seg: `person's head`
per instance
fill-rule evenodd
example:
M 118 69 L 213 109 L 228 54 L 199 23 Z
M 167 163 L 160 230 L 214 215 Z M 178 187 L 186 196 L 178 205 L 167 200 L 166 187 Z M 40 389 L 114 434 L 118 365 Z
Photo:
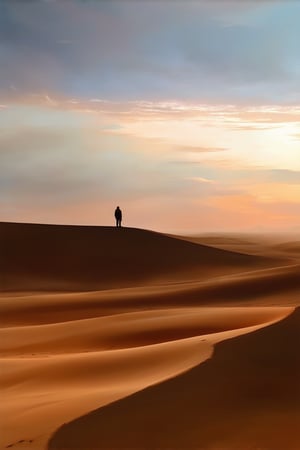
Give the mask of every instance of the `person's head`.
M 118 205 L 117 208 L 118 209 L 120 209 Z

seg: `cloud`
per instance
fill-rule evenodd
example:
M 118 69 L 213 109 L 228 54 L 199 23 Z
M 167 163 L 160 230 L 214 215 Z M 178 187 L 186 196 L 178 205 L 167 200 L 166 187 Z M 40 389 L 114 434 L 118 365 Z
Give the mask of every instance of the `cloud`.
M 253 167 L 249 167 L 239 168 L 229 167 L 226 171 L 230 177 L 235 180 L 240 179 L 246 185 L 252 183 L 253 189 L 257 186 L 258 192 L 262 185 L 270 187 L 269 191 L 270 190 L 274 189 L 274 185 L 277 185 L 279 191 L 283 189 L 285 184 L 291 186 L 300 184 L 300 170 L 278 169 L 269 169 L 262 167 L 256 166 L 258 167 Z M 274 192 L 276 198 L 276 194 L 274 190 Z
M 40 93 L 34 92 L 23 94 L 15 89 L 2 94 L 1 98 L 6 106 L 18 104 L 57 108 L 70 111 L 89 111 L 99 115 L 111 116 L 118 119 L 130 122 L 136 122 L 142 119 L 148 122 L 152 121 L 157 122 L 172 120 L 188 121 L 209 126 L 223 126 L 233 130 L 258 130 L 273 129 L 282 124 L 292 124 L 300 127 L 300 107 L 296 105 L 254 105 L 243 106 L 236 104 L 204 103 L 186 100 L 182 101 L 140 100 L 112 100 L 94 97 L 87 99 L 83 99 L 77 96 L 69 96 L 45 90 Z M 228 148 L 216 146 L 216 151 L 224 150 Z
M 2 202 L 10 199 L 12 204 L 23 202 L 33 205 L 46 206 L 60 205 L 64 203 L 75 204 L 83 200 L 98 199 L 98 201 L 106 201 L 116 196 L 127 199 L 157 197 L 168 195 L 181 195 L 188 187 L 180 172 L 172 170 L 165 161 L 161 162 L 149 152 L 145 151 L 141 152 L 140 148 L 147 148 L 147 142 L 141 139 L 124 138 L 100 132 L 96 129 L 78 129 L 70 126 L 64 129 L 40 127 L 27 127 L 1 134 L 0 141 L 0 180 Z
M 196 164 L 181 162 L 171 163 L 150 150 L 152 145 L 146 140 L 103 133 L 95 129 L 69 125 L 68 127 L 21 127 L 1 133 L 0 144 L 0 200 L 2 220 L 25 220 L 64 223 L 93 223 L 110 224 L 113 218 L 113 206 L 120 203 L 124 209 L 128 226 L 139 226 L 168 231 L 181 230 L 192 231 L 230 229 L 258 229 L 263 226 L 277 228 L 290 226 L 291 221 L 296 225 L 299 220 L 299 206 L 296 201 L 299 196 L 298 184 L 299 172 L 290 170 L 272 170 L 235 166 L 233 160 L 218 164 L 211 161 Z
M 215 183 L 215 180 L 207 179 L 209 178 L 199 177 L 189 177 L 191 178 L 186 178 L 188 179 L 196 182 L 203 183 L 207 183 L 211 184 Z
M 261 171 L 261 175 L 265 176 L 267 182 L 271 182 L 287 184 L 300 184 L 300 171 L 295 170 L 279 169 L 274 169 L 270 170 L 263 170 Z
M 221 152 L 223 152 L 228 150 L 229 149 L 220 147 L 218 148 L 210 147 L 206 147 L 186 146 L 178 146 L 174 148 L 176 149 L 174 150 L 182 152 L 202 153 Z
M 0 89 L 5 93 L 12 83 L 20 93 L 32 91 L 52 91 L 82 98 L 139 99 L 195 99 L 207 101 L 265 102 L 269 100 L 281 103 L 300 100 L 296 88 L 298 81 L 298 48 L 296 43 L 300 37 L 297 19 L 300 8 L 297 2 L 246 2 L 241 3 L 227 1 L 219 2 L 123 2 L 91 1 L 81 2 L 75 0 L 71 2 L 5 1 L 0 3 L 0 35 L 2 50 L 0 55 L 1 75 Z
M 255 125 L 251 124 L 244 124 L 240 123 L 242 124 L 237 124 L 234 126 L 230 126 L 231 130 L 236 131 L 255 131 L 272 130 L 279 127 L 277 126 L 279 125 L 270 124 L 264 125 L 266 124 L 259 124 Z

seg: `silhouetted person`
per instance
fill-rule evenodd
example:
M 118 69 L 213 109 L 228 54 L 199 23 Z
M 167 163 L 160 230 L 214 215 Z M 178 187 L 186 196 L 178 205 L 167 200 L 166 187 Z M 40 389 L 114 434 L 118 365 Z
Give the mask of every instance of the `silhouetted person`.
M 115 211 L 116 227 L 121 227 L 122 217 L 122 212 L 118 205 Z

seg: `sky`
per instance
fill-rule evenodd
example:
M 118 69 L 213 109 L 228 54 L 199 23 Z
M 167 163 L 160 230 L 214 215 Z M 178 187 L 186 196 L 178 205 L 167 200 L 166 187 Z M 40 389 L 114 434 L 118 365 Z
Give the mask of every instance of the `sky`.
M 123 225 L 185 234 L 224 231 L 257 232 L 300 231 L 300 26 L 300 2 L 285 0 L 235 1 L 219 0 L 175 1 L 153 0 L 134 1 L 120 0 L 0 0 L 0 221 L 74 224 L 114 225 L 114 208 L 119 205 L 123 211 Z

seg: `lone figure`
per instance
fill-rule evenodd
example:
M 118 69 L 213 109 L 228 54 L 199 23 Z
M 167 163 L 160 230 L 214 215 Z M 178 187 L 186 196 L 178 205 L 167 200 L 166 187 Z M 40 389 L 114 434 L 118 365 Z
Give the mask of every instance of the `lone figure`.
M 122 217 L 122 212 L 118 205 L 115 211 L 116 227 L 121 227 Z

